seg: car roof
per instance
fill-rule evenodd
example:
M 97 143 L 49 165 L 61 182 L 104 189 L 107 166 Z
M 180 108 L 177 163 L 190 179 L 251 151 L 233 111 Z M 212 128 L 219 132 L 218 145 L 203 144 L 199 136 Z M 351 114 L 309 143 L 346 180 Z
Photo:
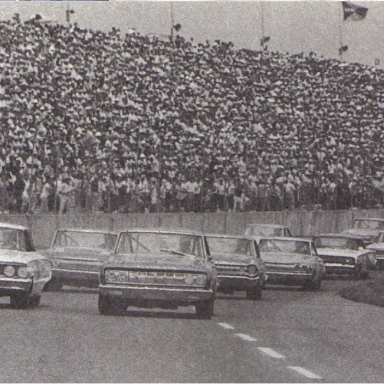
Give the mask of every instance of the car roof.
M 321 237 L 336 238 L 340 238 L 351 239 L 360 240 L 362 239 L 358 236 L 352 234 L 344 233 L 325 233 L 316 235 L 312 236 L 314 237 Z
M 55 231 L 68 232 L 75 232 L 90 233 L 109 234 L 117 235 L 120 233 L 115 231 L 114 231 L 95 229 L 97 230 L 89 229 L 70 228 L 60 228 Z
M 261 227 L 278 228 L 288 228 L 287 226 L 278 224 L 265 224 L 255 223 L 254 223 L 247 224 L 247 227 Z
M 357 218 L 353 220 L 356 221 L 363 221 L 361 220 L 368 221 L 379 221 L 384 222 L 384 219 L 382 218 Z
M 240 235 L 219 234 L 217 234 L 205 233 L 205 236 L 208 237 L 224 238 L 237 239 L 243 239 L 247 240 L 254 241 L 254 237 L 250 236 Z
M 138 233 L 136 232 L 145 233 L 157 233 L 162 234 L 160 233 L 167 234 L 172 234 L 189 235 L 200 236 L 204 236 L 204 235 L 201 231 L 187 230 L 189 229 L 183 230 L 166 229 L 162 228 L 163 229 L 156 228 L 150 229 L 152 228 L 142 228 L 144 229 L 138 228 L 133 228 L 135 229 L 130 229 L 122 231 L 119 232 L 124 233 Z
M 297 241 L 312 242 L 312 239 L 308 238 L 300 237 L 294 237 L 280 236 L 270 237 L 266 236 L 268 237 L 261 237 L 260 241 L 263 240 L 270 240 L 293 241 Z
M 24 226 L 16 224 L 6 223 L 0 223 L 0 228 L 7 228 L 21 230 L 28 230 L 28 228 Z

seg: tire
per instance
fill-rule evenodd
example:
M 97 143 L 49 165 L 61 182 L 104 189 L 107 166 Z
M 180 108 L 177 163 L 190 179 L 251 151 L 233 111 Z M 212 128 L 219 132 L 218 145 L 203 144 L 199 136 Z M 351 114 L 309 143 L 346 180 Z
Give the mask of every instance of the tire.
M 261 300 L 262 298 L 263 287 L 261 286 L 257 286 L 246 290 L 246 298 L 249 300 Z
M 316 280 L 318 281 L 311 280 L 307 280 L 303 285 L 303 290 L 312 291 L 320 290 L 321 286 L 321 284 L 322 280 Z
M 127 309 L 128 305 L 125 301 L 125 300 L 116 299 L 112 299 L 110 302 L 110 310 L 112 314 L 117 315 L 124 315 Z
M 316 281 L 312 281 L 311 284 L 311 289 L 317 291 L 315 290 L 320 290 L 321 288 L 321 286 L 322 280 L 318 280 Z
M 58 281 L 54 280 L 51 280 L 45 285 L 44 290 L 46 291 L 57 292 L 61 290 L 63 286 L 63 284 Z
M 38 296 L 34 296 L 29 298 L 29 307 L 32 308 L 37 307 L 40 303 L 41 297 L 40 295 Z
M 196 310 L 196 314 L 199 319 L 211 319 L 214 313 L 214 299 L 210 299 L 205 301 L 200 302 L 195 305 Z
M 10 300 L 11 308 L 18 309 L 27 309 L 31 307 L 32 307 L 31 302 L 31 298 L 29 294 L 30 293 L 20 293 L 10 296 Z
M 357 264 L 354 272 L 353 275 L 356 279 L 365 279 L 369 278 L 369 271 L 365 270 L 363 272 L 361 264 Z
M 102 295 L 99 295 L 98 301 L 98 305 L 99 313 L 102 315 L 107 315 L 112 314 L 111 307 L 111 302 L 110 298 Z

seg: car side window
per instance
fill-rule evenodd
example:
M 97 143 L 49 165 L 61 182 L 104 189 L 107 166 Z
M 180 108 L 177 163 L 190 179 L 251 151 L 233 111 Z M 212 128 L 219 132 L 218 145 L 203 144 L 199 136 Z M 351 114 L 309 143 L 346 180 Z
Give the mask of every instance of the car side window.
M 16 244 L 16 248 L 17 250 L 26 251 L 27 249 L 27 245 L 25 233 L 21 231 L 18 231 L 18 234 Z

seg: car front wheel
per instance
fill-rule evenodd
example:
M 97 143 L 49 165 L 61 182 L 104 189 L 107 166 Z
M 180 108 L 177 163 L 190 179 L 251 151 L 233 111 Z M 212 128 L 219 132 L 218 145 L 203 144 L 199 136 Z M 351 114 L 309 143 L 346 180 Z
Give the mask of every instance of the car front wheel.
M 321 284 L 322 280 L 309 280 L 304 283 L 303 288 L 305 290 L 315 291 L 316 290 L 320 290 L 321 286 Z
M 31 308 L 35 307 L 39 305 L 41 296 L 33 296 L 33 297 L 28 293 L 19 293 L 11 296 L 10 299 L 11 308 L 18 309 L 24 309 Z
M 214 299 L 208 299 L 210 300 L 203 301 L 196 304 L 196 314 L 199 319 L 211 319 L 214 313 Z
M 102 315 L 106 315 L 111 314 L 111 301 L 109 297 L 101 295 L 99 295 L 98 304 L 99 313 Z
M 369 272 L 367 270 L 363 270 L 362 266 L 361 264 L 357 264 L 355 268 L 354 275 L 355 278 L 358 279 L 365 279 L 369 278 Z
M 45 291 L 57 292 L 61 290 L 63 286 L 63 284 L 58 281 L 52 280 L 47 283 L 46 284 L 44 288 Z
M 257 286 L 246 290 L 246 298 L 249 300 L 260 300 L 262 297 L 262 293 L 263 289 L 262 286 Z

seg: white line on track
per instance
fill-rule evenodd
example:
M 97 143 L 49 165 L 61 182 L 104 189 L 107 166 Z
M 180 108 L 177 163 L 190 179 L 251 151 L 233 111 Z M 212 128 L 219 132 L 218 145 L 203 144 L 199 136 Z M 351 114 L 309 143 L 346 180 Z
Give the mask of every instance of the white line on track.
M 217 324 L 225 329 L 232 330 L 236 329 L 231 325 L 226 323 L 217 323 Z
M 246 334 L 239 333 L 234 335 L 237 336 L 246 341 L 251 341 L 253 342 L 258 340 Z
M 304 368 L 297 366 L 289 366 L 287 367 L 303 375 L 308 378 L 313 379 L 322 379 L 321 377 Z
M 270 348 L 260 347 L 258 347 L 259 350 L 264 353 L 271 357 L 276 358 L 282 359 L 286 357 L 284 356 Z

